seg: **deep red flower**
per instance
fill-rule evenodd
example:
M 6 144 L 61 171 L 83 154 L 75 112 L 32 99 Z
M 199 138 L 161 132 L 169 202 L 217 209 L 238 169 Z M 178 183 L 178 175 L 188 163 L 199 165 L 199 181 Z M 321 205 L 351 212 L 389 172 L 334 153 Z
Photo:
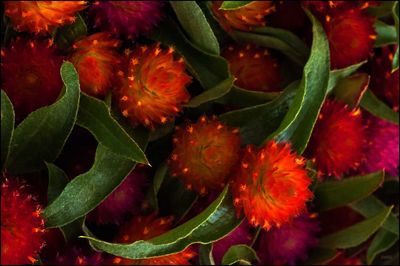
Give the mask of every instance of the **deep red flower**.
M 217 189 L 224 186 L 229 175 L 230 171 L 237 161 L 239 156 L 240 144 L 239 130 L 228 127 L 215 119 L 208 119 L 202 116 L 197 123 L 187 125 L 183 128 L 178 127 L 173 137 L 174 149 L 171 155 L 170 162 L 170 167 L 172 175 L 181 177 L 188 188 L 192 188 L 201 194 L 205 193 L 210 189 Z
M 315 160 L 316 166 L 323 174 L 332 175 L 339 179 L 341 175 L 352 169 L 357 168 L 364 157 L 363 152 L 363 148 L 365 144 L 365 131 L 362 122 L 361 113 L 361 109 L 351 110 L 345 104 L 335 100 L 326 100 L 321 110 L 306 151 L 307 156 Z
M 128 56 L 129 63 L 127 73 L 121 73 L 123 80 L 123 84 L 120 89 L 116 91 L 117 98 L 122 115 L 128 118 L 134 124 L 140 123 L 149 128 L 153 128 L 158 124 L 163 124 L 178 114 L 182 107 L 181 105 L 189 100 L 190 96 L 185 87 L 191 82 L 191 77 L 185 73 L 185 64 L 183 59 L 175 60 L 172 47 L 167 50 L 161 49 L 158 43 L 150 46 L 145 45 L 137 48 L 131 53 Z
M 2 184 L 1 199 L 1 265 L 18 264 L 31 264 L 37 261 L 37 254 L 44 244 L 43 236 L 44 230 L 44 222 L 40 215 L 41 211 L 40 207 L 33 196 L 27 193 L 25 184 L 19 181 L 6 179 Z
M 18 38 L 15 42 L 12 43 L 10 48 L 5 48 L 1 50 L 2 63 L 1 64 L 2 88 L 7 94 L 13 104 L 17 117 L 21 118 L 33 111 L 39 108 L 53 103 L 61 92 L 62 84 L 60 73 L 60 69 L 62 62 L 62 57 L 56 54 L 55 48 L 51 46 L 51 42 L 33 41 L 29 41 Z
M 243 210 L 245 215 L 253 226 L 261 226 L 268 231 L 274 225 L 279 226 L 298 215 L 304 210 L 306 201 L 310 200 L 314 194 L 307 188 L 311 182 L 304 167 L 305 161 L 304 159 L 291 151 L 289 143 L 277 143 L 274 141 L 269 141 L 259 149 L 249 144 L 245 150 L 241 161 L 237 168 L 233 173 L 232 189 L 234 198 L 234 204 L 239 214 Z
M 15 28 L 19 31 L 28 31 L 36 33 L 51 33 L 54 28 L 57 27 L 74 22 L 76 13 L 82 10 L 86 7 L 86 1 L 5 1 L 5 13 L 11 20 Z
M 84 39 L 77 42 L 73 45 L 74 52 L 70 58 L 70 60 L 74 65 L 79 75 L 81 90 L 90 95 L 97 97 L 104 97 L 112 87 L 115 80 L 115 75 L 119 70 L 119 66 L 122 60 L 115 50 L 119 46 L 120 41 L 111 38 L 109 34 L 104 32 L 102 33 L 97 33 L 87 37 Z
M 257 47 L 251 44 L 247 44 L 243 45 L 229 46 L 223 51 L 222 56 L 228 60 L 230 70 L 236 79 L 235 84 L 241 88 L 256 91 L 281 91 L 279 84 L 281 80 L 281 75 L 279 71 L 277 60 L 274 59 L 266 48 Z

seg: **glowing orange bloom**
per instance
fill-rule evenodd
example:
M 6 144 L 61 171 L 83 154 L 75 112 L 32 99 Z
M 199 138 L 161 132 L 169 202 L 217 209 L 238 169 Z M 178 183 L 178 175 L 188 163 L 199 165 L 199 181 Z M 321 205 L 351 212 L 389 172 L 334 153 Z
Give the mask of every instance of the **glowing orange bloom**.
M 250 3 L 237 9 L 229 10 L 224 10 L 220 9 L 223 1 L 212 1 L 212 9 L 213 13 L 217 18 L 220 24 L 225 30 L 229 30 L 234 29 L 245 31 L 250 31 L 254 27 L 260 27 L 265 26 L 265 21 L 264 17 L 274 11 L 275 11 L 275 7 L 272 1 L 253 1 Z
M 307 156 L 314 159 L 318 170 L 327 175 L 334 175 L 337 179 L 344 173 L 350 170 L 358 167 L 364 156 L 363 151 L 366 137 L 364 128 L 362 124 L 361 112 L 359 109 L 355 110 L 351 110 L 344 104 L 340 102 L 331 100 L 327 100 L 324 104 L 321 110 L 306 151 Z
M 123 82 L 122 86 L 117 92 L 119 106 L 123 116 L 127 117 L 133 124 L 141 123 L 149 128 L 154 128 L 156 124 L 161 124 L 165 123 L 179 113 L 181 109 L 181 105 L 189 100 L 190 96 L 185 87 L 191 82 L 191 77 L 185 73 L 185 64 L 183 59 L 175 60 L 173 53 L 173 47 L 166 50 L 161 49 L 158 43 L 151 46 L 143 46 L 139 47 L 129 54 L 128 70 L 125 77 L 122 72 L 118 73 L 123 76 Z
M 173 217 L 156 218 L 154 214 L 148 216 L 140 217 L 136 217 L 122 227 L 120 233 L 116 239 L 116 242 L 123 243 L 131 243 L 140 240 L 147 240 L 160 235 L 171 229 Z M 143 259 L 130 259 L 115 257 L 112 261 L 113 264 L 122 265 L 190 265 L 189 260 L 193 258 L 196 254 L 191 246 L 190 246 L 182 251 L 174 254 L 151 258 Z
M 304 167 L 305 161 L 301 156 L 291 152 L 289 143 L 277 143 L 271 140 L 262 147 L 258 149 L 251 145 L 247 146 L 245 150 L 241 161 L 234 173 L 232 184 L 232 190 L 234 197 L 234 204 L 239 214 L 243 210 L 245 215 L 253 226 L 261 226 L 266 230 L 270 229 L 273 225 L 279 226 L 299 214 L 304 210 L 306 201 L 310 200 L 314 194 L 307 188 L 311 182 Z
M 90 95 L 100 97 L 107 95 L 105 94 L 112 88 L 115 73 L 118 71 L 118 67 L 121 62 L 121 60 L 115 49 L 120 45 L 120 41 L 111 38 L 109 33 L 97 33 L 77 42 L 73 46 L 75 51 L 69 60 L 73 63 L 79 74 L 80 83 L 82 91 Z
M 174 148 L 170 160 L 170 164 L 172 175 L 181 177 L 189 190 L 193 188 L 201 194 L 205 194 L 208 189 L 214 189 L 223 187 L 230 171 L 239 158 L 240 144 L 239 130 L 228 127 L 215 119 L 210 120 L 205 117 L 201 117 L 197 123 L 188 125 L 184 128 L 178 127 L 173 138 Z
M 229 46 L 223 51 L 222 56 L 228 59 L 230 70 L 236 79 L 235 84 L 244 89 L 256 91 L 280 91 L 279 84 L 281 77 L 279 70 L 277 61 L 272 57 L 267 49 L 256 47 L 250 44 L 245 45 Z
M 86 7 L 86 1 L 5 1 L 5 13 L 11 20 L 15 28 L 19 31 L 28 31 L 36 33 L 51 33 L 54 28 L 57 27 L 74 22 L 76 13 Z

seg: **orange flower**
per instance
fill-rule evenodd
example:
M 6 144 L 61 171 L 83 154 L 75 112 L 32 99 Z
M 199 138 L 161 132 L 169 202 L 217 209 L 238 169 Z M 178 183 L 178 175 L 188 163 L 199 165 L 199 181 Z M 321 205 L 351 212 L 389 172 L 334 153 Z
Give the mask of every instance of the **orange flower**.
M 252 225 L 257 226 L 261 226 L 267 230 L 274 225 L 279 226 L 302 212 L 305 207 L 306 201 L 310 200 L 313 195 L 308 188 L 311 182 L 304 167 L 305 160 L 291 151 L 289 143 L 277 143 L 271 140 L 262 147 L 258 149 L 251 145 L 247 146 L 245 150 L 240 164 L 234 174 L 232 185 L 234 200 L 238 213 L 243 209 L 245 215 Z
M 222 56 L 228 59 L 230 70 L 236 79 L 235 84 L 244 89 L 256 91 L 280 91 L 279 84 L 281 79 L 277 61 L 272 57 L 267 49 L 257 47 L 251 44 L 242 45 L 229 46 L 223 51 Z
M 118 101 L 122 114 L 134 124 L 140 123 L 149 128 L 154 128 L 156 124 L 163 124 L 178 114 L 181 109 L 181 105 L 189 100 L 190 96 L 185 87 L 191 82 L 191 77 L 185 73 L 185 64 L 183 59 L 174 60 L 173 51 L 172 47 L 167 50 L 162 50 L 157 43 L 151 46 L 141 46 L 128 55 L 129 59 L 128 71 L 123 79 L 123 83 L 121 87 L 117 92 Z M 120 76 L 124 76 L 123 72 L 119 72 Z
M 250 3 L 237 9 L 229 10 L 224 10 L 220 9 L 223 1 L 213 1 L 211 7 L 214 14 L 217 18 L 220 24 L 224 29 L 228 31 L 234 29 L 245 31 L 250 31 L 254 27 L 258 27 L 265 26 L 265 22 L 264 17 L 274 11 L 275 11 L 275 7 L 272 1 L 253 1 Z
M 86 1 L 5 1 L 5 14 L 9 16 L 15 28 L 19 31 L 28 31 L 36 33 L 51 33 L 55 26 L 57 27 L 74 22 L 76 13 L 86 7 Z
M 147 240 L 160 235 L 171 228 L 173 217 L 156 218 L 154 214 L 148 216 L 140 217 L 136 217 L 122 227 L 119 235 L 116 240 L 116 242 L 123 243 L 131 243 L 140 240 Z M 193 248 L 189 246 L 184 250 L 174 254 L 151 258 L 145 259 L 130 259 L 115 257 L 112 262 L 113 264 L 124 265 L 190 265 L 189 260 L 193 258 L 196 254 L 193 250 Z
M 237 161 L 240 148 L 240 138 L 238 134 L 239 130 L 227 127 L 215 119 L 210 120 L 205 117 L 201 117 L 197 123 L 188 125 L 184 128 L 178 127 L 173 138 L 174 146 L 170 161 L 172 175 L 182 177 L 188 189 L 193 188 L 201 194 L 204 194 L 209 189 L 214 189 L 223 187 L 231 169 Z
M 72 46 L 75 50 L 70 59 L 76 68 L 79 74 L 80 83 L 82 91 L 90 95 L 98 97 L 105 96 L 113 84 L 115 74 L 121 61 L 115 49 L 120 45 L 120 41 L 111 38 L 109 33 L 97 33 L 77 42 Z

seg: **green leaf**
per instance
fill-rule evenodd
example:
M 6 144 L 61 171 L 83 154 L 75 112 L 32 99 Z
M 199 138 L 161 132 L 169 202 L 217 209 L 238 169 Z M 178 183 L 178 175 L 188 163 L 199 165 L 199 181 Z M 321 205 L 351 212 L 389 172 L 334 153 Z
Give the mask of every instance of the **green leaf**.
M 283 92 L 272 92 L 252 91 L 240 88 L 234 85 L 233 85 L 232 89 L 225 95 L 217 100 L 216 102 L 227 105 L 232 105 L 242 107 L 246 107 L 263 104 L 270 101 L 275 99 L 280 96 Z
M 397 36 L 396 41 L 397 39 L 397 44 L 399 44 L 399 6 L 398 1 L 395 1 L 392 8 L 393 19 L 394 19 Z M 399 47 L 398 45 L 392 64 L 392 72 L 398 69 L 399 67 Z
M 209 244 L 201 244 L 199 247 L 199 255 L 198 253 L 199 259 L 199 264 L 202 265 L 215 265 L 214 259 L 212 253 L 212 245 L 211 243 Z
M 219 45 L 218 41 L 213 32 L 202 10 L 195 1 L 169 1 L 176 14 L 178 19 L 186 33 L 194 44 L 195 44 L 200 48 L 209 53 L 217 55 L 220 53 Z
M 361 106 L 372 114 L 380 118 L 388 121 L 394 123 L 399 124 L 399 113 L 398 113 L 394 111 L 384 103 L 377 98 L 373 93 L 372 91 L 368 90 L 367 90 L 361 100 L 360 106 L 361 104 Z
M 223 2 L 219 9 L 226 10 L 232 10 L 240 8 L 249 4 L 254 1 L 223 1 Z
M 53 104 L 49 106 L 41 108 L 33 112 L 16 127 L 11 144 L 9 157 L 6 164 L 6 168 L 13 174 L 20 174 L 38 170 L 44 167 L 44 161 L 52 162 L 56 159 L 63 147 L 75 123 L 79 104 L 79 80 L 78 75 L 73 65 L 69 62 L 64 62 L 61 68 L 61 76 L 64 83 L 64 94 Z
M 379 20 L 376 20 L 374 26 L 375 30 L 377 34 L 377 38 L 375 42 L 375 47 L 379 47 L 391 44 L 395 44 L 397 41 L 397 35 L 395 26 L 389 25 Z
M 394 245 L 399 238 L 399 236 L 391 232 L 384 229 L 380 229 L 374 237 L 372 241 L 367 250 L 367 264 L 370 265 L 372 264 L 376 256 L 383 252 L 387 250 Z
M 392 208 L 393 207 L 387 207 L 376 215 L 370 218 L 351 226 L 347 228 L 323 237 L 320 239 L 319 246 L 325 248 L 335 249 L 336 248 L 340 249 L 344 249 L 357 246 L 365 241 L 374 233 L 380 228 L 390 213 Z
M 213 88 L 210 89 L 192 98 L 189 103 L 188 102 L 184 107 L 195 108 L 199 106 L 204 103 L 212 101 L 220 98 L 227 94 L 229 92 L 233 85 L 233 78 L 231 75 L 230 77 L 220 83 Z
M 156 172 L 154 176 L 151 189 L 149 191 L 148 200 L 149 198 L 149 203 L 150 205 L 153 209 L 158 210 L 158 201 L 157 196 L 160 189 L 162 182 L 163 184 L 164 179 L 168 172 L 168 165 L 166 161 L 164 161 L 159 167 Z
M 338 253 L 335 249 L 329 249 L 317 247 L 312 249 L 309 253 L 307 260 L 299 264 L 302 265 L 324 265 L 328 262 L 332 260 L 336 257 Z
M 322 211 L 331 209 L 351 203 L 364 198 L 368 196 L 376 190 L 382 183 L 384 179 L 384 172 L 380 171 L 362 176 L 349 177 L 339 181 L 326 181 L 317 185 L 314 192 L 315 198 L 315 204 L 318 210 Z
M 88 95 L 81 93 L 80 105 L 76 124 L 85 128 L 91 132 L 98 142 L 105 146 L 111 151 L 127 158 L 140 163 L 149 164 L 145 155 L 138 145 L 124 130 L 111 115 L 110 110 L 104 102 Z
M 290 141 L 294 150 L 301 154 L 304 150 L 307 144 L 321 107 L 325 98 L 327 90 L 329 77 L 329 47 L 327 39 L 321 24 L 315 19 L 311 13 L 306 10 L 307 15 L 310 17 L 313 25 L 313 41 L 310 56 L 303 70 L 303 77 L 296 95 L 292 104 L 278 129 L 267 138 L 269 139 L 274 138 L 278 141 Z
M 58 48 L 66 52 L 70 50 L 72 46 L 73 43 L 79 39 L 87 35 L 87 27 L 82 17 L 78 14 L 74 23 L 67 25 L 57 29 L 54 35 L 54 41 Z
M 112 192 L 124 179 L 131 171 L 135 167 L 136 163 L 131 160 L 112 152 L 101 144 L 99 144 L 97 149 L 94 163 L 91 169 L 87 172 L 76 177 L 70 182 L 67 185 L 62 192 L 43 212 L 47 227 L 59 227 L 67 224 L 85 215 L 92 210 Z M 144 148 L 146 143 L 137 142 Z
M 1 166 L 1 170 L 7 159 L 14 129 L 15 117 L 12 103 L 6 94 L 2 89 L 1 91 L 1 116 L 0 114 L 1 122 L 1 159 L 1 163 L 0 168 Z
M 368 88 L 370 77 L 367 73 L 357 73 L 353 75 L 340 80 L 335 87 L 333 91 L 335 97 L 339 99 L 348 105 L 352 108 L 354 108 L 358 106 L 364 94 Z
M 114 255 L 132 259 L 146 258 L 165 255 L 182 251 L 188 246 L 195 243 L 207 244 L 219 239 L 231 232 L 234 228 L 240 224 L 240 220 L 237 219 L 235 209 L 232 203 L 232 199 L 229 195 L 227 186 L 216 200 L 208 206 L 205 210 L 195 217 L 183 224 L 157 237 L 147 240 L 139 240 L 129 244 L 110 243 L 92 237 L 82 236 L 83 238 L 87 238 L 96 248 Z
M 337 69 L 330 71 L 329 78 L 328 89 L 328 93 L 335 87 L 340 80 L 347 77 L 352 74 L 364 64 L 368 61 L 362 61 L 362 62 L 352 65 L 342 69 Z
M 397 1 L 381 1 L 378 6 L 372 6 L 368 7 L 367 11 L 368 13 L 369 14 L 378 18 L 387 17 L 385 16 L 391 15 L 393 4 Z
M 234 245 L 233 247 L 232 245 L 224 255 L 222 259 L 221 265 L 232 265 L 238 263 L 241 265 L 252 265 L 250 264 L 254 261 L 258 261 L 259 260 L 257 256 L 255 251 L 250 247 L 246 245 Z

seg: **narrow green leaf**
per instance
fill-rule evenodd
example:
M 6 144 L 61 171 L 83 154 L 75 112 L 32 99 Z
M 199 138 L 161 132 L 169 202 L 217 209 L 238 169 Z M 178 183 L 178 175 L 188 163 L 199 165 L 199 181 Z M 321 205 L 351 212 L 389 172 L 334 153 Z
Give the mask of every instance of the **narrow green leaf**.
M 317 247 L 312 249 L 309 253 L 307 260 L 299 264 L 302 265 L 324 265 L 328 262 L 332 260 L 336 257 L 338 253 L 335 249 L 329 249 Z
M 320 247 L 333 249 L 337 248 L 340 249 L 344 249 L 357 246 L 365 241 L 374 233 L 380 228 L 390 213 L 392 208 L 393 207 L 387 207 L 376 215 L 359 223 L 358 223 L 347 228 L 321 238 L 319 244 Z
M 238 263 L 241 265 L 245 264 L 246 265 L 253 265 L 251 264 L 253 261 L 257 261 L 259 260 L 257 256 L 255 251 L 250 247 L 246 245 L 234 245 L 229 248 L 227 252 L 223 256 L 221 264 L 224 265 L 232 265 Z
M 199 264 L 202 265 L 215 265 L 214 259 L 212 253 L 212 245 L 211 243 L 209 244 L 201 244 L 199 247 Z
M 54 164 L 48 163 L 46 161 L 46 165 L 48 173 L 48 178 L 49 180 L 47 197 L 48 199 L 48 204 L 49 204 L 55 200 L 56 198 L 62 191 L 69 181 L 69 180 L 65 172 Z
M 199 106 L 204 103 L 212 101 L 220 98 L 227 94 L 229 92 L 233 85 L 233 78 L 231 75 L 230 77 L 226 79 L 214 87 L 192 98 L 189 103 L 188 102 L 184 107 L 195 108 Z
M 1 92 L 1 113 L 0 117 L 1 121 L 0 123 L 1 127 L 1 163 L 0 168 L 1 166 L 1 170 L 7 159 L 14 129 L 15 117 L 12 103 L 6 94 L 2 89 Z
M 332 91 L 332 90 L 337 84 L 340 80 L 349 76 L 352 74 L 364 64 L 368 61 L 362 61 L 362 62 L 352 65 L 342 69 L 337 69 L 330 71 L 329 78 L 328 89 L 328 93 Z
M 158 192 L 164 179 L 168 172 L 168 165 L 166 161 L 164 161 L 159 167 L 156 172 L 153 179 L 153 184 L 150 190 L 149 191 L 148 200 L 149 198 L 149 203 L 152 208 L 156 210 L 158 210 L 158 200 L 157 198 Z
M 351 203 L 364 198 L 368 196 L 376 190 L 382 183 L 384 179 L 384 172 L 380 171 L 362 176 L 349 177 L 339 181 L 326 181 L 317 185 L 314 192 L 315 198 L 315 204 L 318 210 L 322 211 L 331 209 Z
M 398 1 L 395 1 L 392 8 L 393 19 L 394 19 L 397 36 L 396 41 L 397 39 L 397 44 L 399 44 L 399 6 Z M 398 69 L 399 67 L 399 47 L 398 45 L 392 64 L 392 72 Z
M 186 33 L 194 44 L 195 44 L 200 48 L 209 53 L 217 55 L 220 53 L 218 41 L 213 32 L 202 10 L 195 1 L 169 1 L 176 14 L 178 19 Z
M 395 26 L 389 25 L 379 20 L 376 20 L 374 26 L 375 30 L 377 34 L 377 38 L 375 42 L 375 47 L 379 47 L 387 45 L 396 43 L 397 41 L 397 35 Z
M 372 6 L 368 7 L 367 11 L 368 13 L 369 14 L 378 18 L 386 17 L 387 16 L 391 15 L 393 4 L 397 1 L 381 1 L 378 6 Z
M 72 46 L 73 43 L 79 39 L 87 35 L 87 27 L 82 17 L 78 14 L 74 23 L 67 25 L 57 29 L 54 35 L 54 41 L 58 48 L 66 52 L 70 50 Z
M 370 265 L 372 264 L 376 256 L 383 252 L 387 250 L 394 245 L 399 238 L 399 236 L 391 232 L 384 229 L 380 229 L 374 237 L 372 241 L 367 250 L 367 264 Z
M 64 62 L 61 68 L 61 76 L 64 83 L 64 94 L 53 104 L 49 106 L 41 108 L 33 112 L 16 127 L 11 144 L 9 157 L 6 164 L 6 168 L 13 174 L 19 174 L 34 171 L 44 167 L 44 161 L 51 162 L 55 160 L 62 149 L 75 123 L 79 104 L 79 80 L 78 75 L 73 65 L 69 62 Z
M 182 251 L 188 246 L 195 243 L 207 244 L 223 237 L 233 230 L 241 222 L 236 217 L 234 206 L 232 204 L 232 199 L 229 195 L 228 190 L 227 186 L 213 203 L 197 216 L 185 223 L 157 237 L 147 240 L 141 240 L 128 244 L 109 243 L 92 237 L 82 236 L 83 238 L 87 238 L 96 248 L 117 256 L 133 259 L 146 258 L 165 255 Z
M 238 106 L 241 107 L 246 107 L 263 104 L 275 99 L 280 96 L 283 92 L 272 92 L 252 91 L 243 89 L 233 85 L 232 89 L 227 94 L 220 98 L 215 101 L 222 104 Z
M 80 105 L 76 124 L 85 128 L 91 132 L 98 142 L 105 146 L 111 151 L 127 158 L 140 163 L 149 164 L 145 155 L 138 145 L 124 130 L 111 115 L 110 110 L 104 102 L 88 95 L 81 93 Z
M 367 90 L 363 96 L 360 104 L 361 106 L 372 114 L 378 117 L 393 123 L 399 124 L 399 113 L 398 113 L 394 111 L 384 103 L 377 98 L 373 93 L 372 91 L 368 90 Z
M 370 80 L 370 76 L 365 73 L 357 73 L 353 75 L 340 80 L 334 88 L 333 93 L 337 99 L 339 99 L 350 107 L 353 108 L 358 107 L 362 98 L 364 94 L 368 88 Z
M 290 141 L 294 149 L 300 154 L 304 151 L 309 139 L 316 120 L 326 95 L 329 77 L 329 45 L 324 30 L 318 20 L 314 18 L 312 14 L 306 10 L 306 12 L 313 24 L 313 41 L 310 56 L 304 68 L 303 77 L 296 95 L 292 104 L 278 129 L 267 138 L 269 139 L 274 138 L 278 141 Z
M 249 4 L 254 1 L 223 1 L 223 2 L 220 8 L 218 9 L 227 10 L 232 10 L 240 8 Z

